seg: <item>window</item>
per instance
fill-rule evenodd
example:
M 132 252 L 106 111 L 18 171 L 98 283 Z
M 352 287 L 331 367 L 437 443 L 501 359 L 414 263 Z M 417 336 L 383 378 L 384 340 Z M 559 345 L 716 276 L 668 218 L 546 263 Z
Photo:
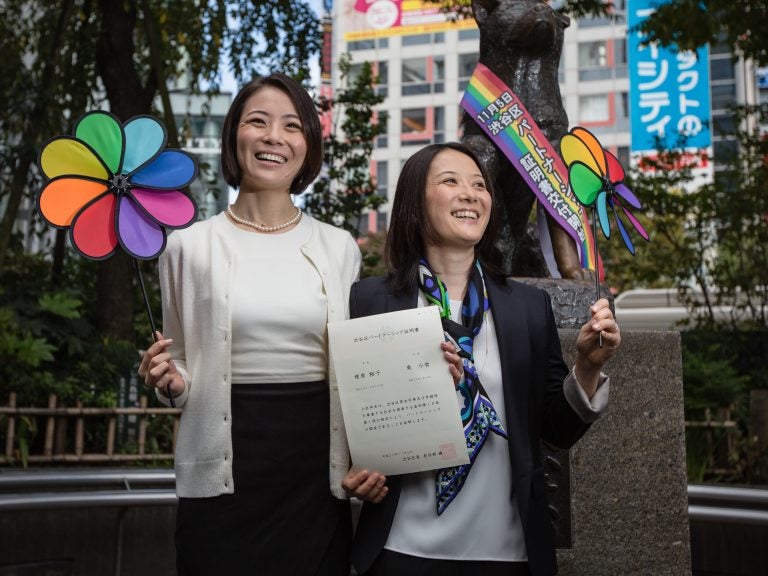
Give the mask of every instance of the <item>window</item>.
M 404 145 L 423 145 L 444 142 L 445 138 L 445 109 L 442 107 L 434 108 L 417 108 L 403 109 L 401 112 L 401 143 Z
M 621 118 L 629 118 L 629 100 L 628 96 L 629 96 L 627 92 L 621 92 L 620 96 L 621 100 Z
M 376 193 L 385 198 L 387 197 L 388 181 L 388 161 L 377 161 L 376 166 Z
M 592 42 L 580 43 L 578 47 L 578 55 L 579 77 L 579 81 L 594 80 L 599 80 L 611 78 L 613 73 L 608 66 L 608 47 L 606 41 Z
M 710 60 L 710 72 L 712 81 L 731 79 L 735 78 L 734 65 L 730 58 L 722 58 L 714 59 L 714 58 Z
M 388 63 L 385 61 L 371 63 L 371 71 L 373 78 L 378 81 L 374 86 L 375 94 L 386 97 L 388 94 L 387 84 L 388 80 Z M 353 85 L 361 73 L 363 68 L 364 63 L 351 64 L 347 80 L 349 86 Z
M 388 97 L 388 61 L 379 61 L 377 65 L 374 68 L 374 75 L 376 76 L 377 82 L 375 88 L 375 93 L 379 96 Z
M 388 124 L 389 118 L 389 114 L 386 110 L 382 110 L 377 112 L 377 123 L 383 128 L 383 132 L 377 136 L 375 144 L 375 148 L 386 148 L 388 145 L 388 136 L 389 128 Z
M 425 58 L 416 58 L 404 59 L 401 66 L 402 84 L 401 93 L 403 96 L 444 92 L 444 85 L 445 69 L 443 56 L 436 56 Z
M 442 107 L 436 107 L 434 110 L 434 136 L 433 143 L 443 143 L 445 140 L 445 109 Z
M 724 84 L 715 84 L 711 85 L 711 106 L 713 110 L 727 109 L 728 107 L 736 104 L 736 88 L 734 83 L 726 83 Z
M 432 59 L 432 75 L 431 80 L 433 83 L 433 93 L 444 93 L 445 65 L 444 56 L 434 56 Z
M 592 42 L 579 43 L 578 48 L 578 62 L 579 68 L 604 67 L 607 65 L 607 46 L 605 41 Z
M 732 160 L 738 156 L 738 141 L 734 139 L 723 139 L 721 140 L 714 140 L 713 144 L 714 154 L 716 164 L 722 164 Z
M 401 92 L 403 96 L 430 93 L 430 87 L 427 81 L 427 58 L 410 58 L 402 60 L 401 68 L 402 88 Z
M 579 100 L 579 117 L 581 122 L 605 122 L 610 120 L 610 115 L 608 95 L 604 94 L 580 96 Z
M 401 38 L 401 46 L 410 46 L 432 44 L 440 44 L 445 42 L 444 33 L 440 32 L 433 34 L 424 34 L 406 35 Z
M 361 75 L 363 67 L 363 63 L 358 63 L 356 64 L 351 64 L 347 76 L 347 81 L 348 85 L 352 85 L 356 82 L 357 78 Z
M 378 48 L 383 49 L 388 48 L 389 38 L 381 38 L 379 39 L 374 39 L 351 41 L 347 43 L 347 51 L 356 51 L 374 49 Z
M 382 211 L 383 205 L 377 212 L 377 231 L 385 232 L 387 228 L 387 212 Z
M 630 151 L 629 147 L 625 146 L 618 146 L 616 154 L 617 158 L 623 167 L 630 167 Z
M 627 38 L 621 38 L 619 39 L 614 39 L 613 44 L 614 56 L 615 64 L 620 65 L 627 65 Z
M 479 40 L 480 35 L 479 34 L 479 29 L 475 28 L 471 29 L 467 29 L 459 30 L 458 37 L 460 41 L 465 40 Z
M 402 109 L 402 121 L 401 132 L 404 134 L 422 132 L 426 131 L 427 125 L 425 108 L 414 108 L 410 109 Z
M 713 131 L 713 135 L 716 137 L 724 137 L 733 136 L 736 132 L 736 124 L 734 116 L 725 114 L 726 115 L 716 115 L 712 117 Z
M 626 38 L 622 38 L 613 40 L 613 45 L 614 73 L 616 78 L 627 78 L 627 42 Z
M 462 92 L 466 87 L 478 61 L 479 55 L 476 53 L 469 53 L 467 54 L 459 54 L 458 65 L 459 89 Z

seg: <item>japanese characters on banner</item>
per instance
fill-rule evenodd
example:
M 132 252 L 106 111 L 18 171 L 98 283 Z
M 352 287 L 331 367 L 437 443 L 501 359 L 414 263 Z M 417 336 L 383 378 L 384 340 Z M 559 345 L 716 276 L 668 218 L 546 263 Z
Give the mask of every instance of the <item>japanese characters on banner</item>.
M 461 102 L 462 108 L 473 118 L 516 168 L 544 208 L 573 239 L 578 249 L 582 268 L 596 269 L 596 255 L 590 227 L 585 211 L 574 196 L 569 186 L 567 169 L 562 160 L 518 97 L 487 67 L 478 62 Z
M 669 147 L 675 147 L 681 135 L 687 137 L 685 142 L 687 153 L 683 160 L 694 168 L 696 179 L 694 186 L 711 181 L 713 174 L 712 164 L 710 95 L 708 46 L 704 46 L 695 51 L 680 51 L 674 48 L 654 45 L 641 46 L 646 35 L 635 29 L 646 20 L 664 0 L 628 0 L 628 56 L 630 87 L 630 113 L 632 133 L 631 146 L 634 162 L 642 166 L 641 158 L 656 155 L 657 139 Z

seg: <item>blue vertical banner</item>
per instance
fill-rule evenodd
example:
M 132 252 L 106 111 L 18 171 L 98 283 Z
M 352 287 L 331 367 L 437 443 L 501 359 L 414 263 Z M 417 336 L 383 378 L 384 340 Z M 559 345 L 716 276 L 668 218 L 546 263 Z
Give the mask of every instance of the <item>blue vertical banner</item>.
M 680 135 L 686 136 L 685 148 L 707 149 L 711 144 L 709 65 L 709 51 L 707 45 L 695 51 L 680 51 L 673 47 L 664 47 L 653 45 L 641 46 L 641 42 L 647 37 L 635 28 L 647 19 L 664 0 L 629 0 L 627 5 L 628 17 L 628 57 L 630 88 L 630 115 L 632 132 L 631 147 L 633 153 L 655 150 L 657 136 L 667 147 L 674 147 Z

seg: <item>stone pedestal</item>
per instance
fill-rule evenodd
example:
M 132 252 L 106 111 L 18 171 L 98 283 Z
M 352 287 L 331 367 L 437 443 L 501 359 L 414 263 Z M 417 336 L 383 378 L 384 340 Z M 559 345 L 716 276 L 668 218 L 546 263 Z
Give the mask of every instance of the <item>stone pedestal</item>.
M 685 468 L 685 442 L 680 338 L 678 332 L 640 332 L 622 331 L 622 348 L 606 366 L 605 371 L 611 378 L 610 404 L 606 412 L 570 452 L 571 548 L 558 550 L 560 576 L 641 576 L 686 576 L 691 574 L 689 530 L 687 507 L 687 480 Z M 576 330 L 561 330 L 560 335 L 567 364 L 574 361 Z
M 553 515 L 557 532 L 558 562 L 561 576 L 689 576 L 691 572 L 687 487 L 680 336 L 678 332 L 626 331 L 622 332 L 622 347 L 604 369 L 611 379 L 610 403 L 606 412 L 570 452 L 550 450 L 544 445 L 545 464 L 551 487 L 550 504 L 556 509 Z M 540 278 L 515 278 L 521 282 L 536 286 L 550 293 L 566 364 L 571 367 L 575 360 L 575 342 L 579 329 L 587 320 L 589 307 L 596 299 L 595 282 Z M 614 301 L 605 286 L 600 286 L 600 296 Z
M 598 299 L 594 281 L 544 278 L 516 277 L 516 281 L 537 287 L 547 292 L 550 296 L 557 326 L 562 329 L 567 328 L 579 329 L 589 318 L 589 306 Z M 613 310 L 613 296 L 605 285 L 600 285 L 600 297 L 608 299 Z

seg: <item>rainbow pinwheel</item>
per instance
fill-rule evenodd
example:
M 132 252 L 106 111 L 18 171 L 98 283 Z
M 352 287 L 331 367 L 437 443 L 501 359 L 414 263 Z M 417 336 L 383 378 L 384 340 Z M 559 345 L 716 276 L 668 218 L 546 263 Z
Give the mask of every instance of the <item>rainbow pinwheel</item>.
M 175 229 L 187 227 L 195 221 L 198 209 L 194 200 L 180 189 L 189 185 L 197 175 L 197 163 L 191 156 L 180 150 L 166 149 L 167 135 L 165 127 L 152 116 L 137 116 L 122 124 L 111 114 L 103 111 L 92 111 L 79 118 L 72 136 L 58 136 L 47 142 L 40 155 L 38 164 L 48 181 L 37 199 L 38 209 L 44 220 L 54 227 L 69 228 L 70 241 L 77 251 L 89 259 L 102 260 L 114 254 L 118 244 L 135 259 L 153 259 L 164 250 L 166 242 L 165 228 Z
M 154 339 L 157 333 L 138 260 L 155 258 L 164 250 L 167 238 L 165 228 L 176 229 L 187 227 L 196 220 L 197 206 L 194 200 L 181 190 L 195 180 L 198 170 L 196 160 L 183 151 L 166 149 L 167 135 L 165 127 L 152 116 L 135 116 L 122 125 L 111 113 L 93 110 L 81 117 L 75 125 L 74 136 L 57 136 L 46 143 L 38 159 L 39 166 L 48 180 L 37 199 L 38 210 L 45 221 L 54 227 L 68 229 L 72 246 L 87 259 L 102 260 L 112 256 L 119 245 L 132 256 Z M 167 394 L 173 408 L 175 404 L 169 388 Z
M 594 135 L 584 128 L 575 127 L 562 138 L 560 144 L 561 155 L 569 169 L 570 186 L 580 203 L 593 209 L 593 223 L 595 210 L 604 236 L 608 239 L 611 234 L 610 218 L 608 208 L 612 211 L 617 225 L 625 245 L 631 254 L 635 255 L 635 247 L 617 208 L 619 208 L 643 239 L 649 240 L 649 234 L 625 204 L 637 209 L 641 208 L 640 201 L 624 183 L 625 171 L 616 157 L 602 147 Z

